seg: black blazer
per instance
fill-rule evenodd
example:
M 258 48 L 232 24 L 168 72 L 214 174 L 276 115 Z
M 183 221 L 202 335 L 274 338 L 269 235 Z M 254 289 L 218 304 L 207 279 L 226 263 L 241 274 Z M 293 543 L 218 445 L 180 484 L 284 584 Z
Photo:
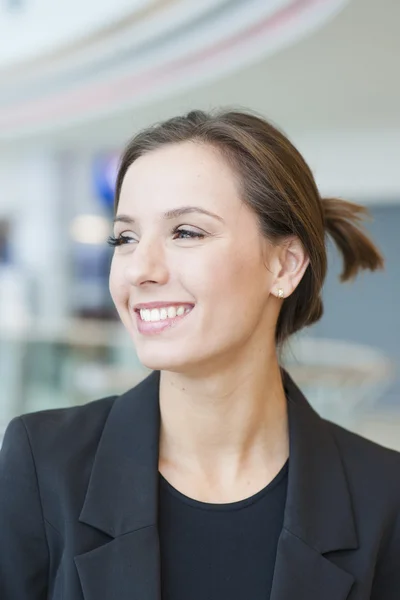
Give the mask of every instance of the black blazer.
M 0 457 L 0 600 L 160 600 L 160 562 L 157 524 L 159 411 L 159 371 L 154 371 L 138 385 L 121 396 L 105 398 L 80 407 L 43 411 L 14 419 L 7 429 Z M 381 447 L 319 417 L 286 372 L 282 371 L 288 399 L 290 446 L 288 490 L 283 529 L 279 540 L 271 600 L 400 600 L 400 453 Z

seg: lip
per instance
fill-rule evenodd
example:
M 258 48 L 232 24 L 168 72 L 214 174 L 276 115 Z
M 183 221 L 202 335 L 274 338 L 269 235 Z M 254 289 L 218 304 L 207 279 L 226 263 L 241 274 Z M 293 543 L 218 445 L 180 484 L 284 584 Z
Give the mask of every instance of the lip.
M 143 335 L 156 335 L 161 333 L 169 329 L 175 328 L 177 326 L 182 322 L 189 317 L 189 316 L 193 311 L 194 305 L 190 304 L 190 305 L 181 304 L 178 306 L 188 306 L 192 307 L 190 311 L 174 318 L 170 318 L 160 321 L 144 321 L 140 318 L 140 314 L 139 310 L 135 310 L 134 312 L 136 320 L 136 325 L 139 333 Z M 164 304 L 164 306 L 171 306 L 171 304 Z
M 135 311 L 139 311 L 140 309 L 144 309 L 163 308 L 171 306 L 176 306 L 193 307 L 195 303 L 185 302 L 167 301 L 163 302 L 159 301 L 161 302 L 156 302 L 140 303 L 133 305 L 132 308 Z

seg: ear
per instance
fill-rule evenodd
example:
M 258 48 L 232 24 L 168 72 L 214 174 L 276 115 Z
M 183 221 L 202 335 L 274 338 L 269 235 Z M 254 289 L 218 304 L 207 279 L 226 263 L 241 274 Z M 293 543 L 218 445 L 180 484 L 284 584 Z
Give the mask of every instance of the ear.
M 309 258 L 300 240 L 297 237 L 293 236 L 286 239 L 276 247 L 276 252 L 271 269 L 275 276 L 272 282 L 271 294 L 279 297 L 279 288 L 283 291 L 283 298 L 286 298 L 292 294 L 300 282 L 309 264 Z

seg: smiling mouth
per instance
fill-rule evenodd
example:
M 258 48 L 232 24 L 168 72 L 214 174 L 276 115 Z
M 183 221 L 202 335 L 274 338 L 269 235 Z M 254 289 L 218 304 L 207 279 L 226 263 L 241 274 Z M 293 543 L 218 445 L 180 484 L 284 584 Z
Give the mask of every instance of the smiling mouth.
M 135 309 L 137 328 L 140 334 L 147 335 L 154 335 L 174 328 L 188 316 L 192 312 L 194 305 L 167 307 L 163 307 L 159 309 Z
M 151 322 L 153 323 L 163 321 L 173 320 L 178 317 L 182 317 L 189 313 L 192 310 L 193 306 L 183 305 L 178 306 L 172 306 L 159 308 L 147 309 L 137 309 L 136 312 L 142 322 Z

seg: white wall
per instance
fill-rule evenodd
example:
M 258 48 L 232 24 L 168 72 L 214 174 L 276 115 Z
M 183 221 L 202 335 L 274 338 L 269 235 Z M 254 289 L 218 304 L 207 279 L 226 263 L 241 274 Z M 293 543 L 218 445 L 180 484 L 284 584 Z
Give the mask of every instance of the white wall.
M 400 130 L 392 129 L 390 130 L 362 131 L 354 132 L 348 130 L 328 132 L 318 131 L 292 135 L 292 141 L 296 144 L 307 160 L 312 169 L 322 195 L 337 194 L 360 200 L 367 204 L 388 203 L 400 203 Z

